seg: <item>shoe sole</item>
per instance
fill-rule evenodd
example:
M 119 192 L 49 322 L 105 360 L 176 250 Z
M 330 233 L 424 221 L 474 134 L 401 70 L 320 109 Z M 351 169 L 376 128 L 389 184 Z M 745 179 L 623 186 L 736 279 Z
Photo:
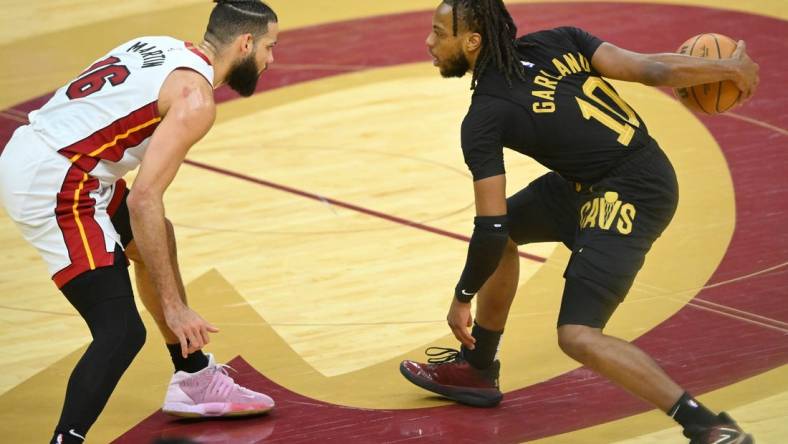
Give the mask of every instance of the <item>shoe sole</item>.
M 419 377 L 410 373 L 401 363 L 400 368 L 401 374 L 409 381 L 415 385 L 429 391 L 440 395 L 463 404 L 475 407 L 495 407 L 501 402 L 503 395 L 498 389 L 484 389 L 441 385 L 424 378 Z
M 252 416 L 266 414 L 272 410 L 275 406 L 257 406 L 251 407 L 230 403 L 205 403 L 201 404 L 165 403 L 162 409 L 164 413 L 174 416 L 188 418 L 215 417 L 229 417 Z
M 755 444 L 755 442 L 753 436 L 749 434 L 748 434 L 738 437 L 741 439 L 734 441 L 723 441 L 726 442 L 730 442 L 733 444 Z

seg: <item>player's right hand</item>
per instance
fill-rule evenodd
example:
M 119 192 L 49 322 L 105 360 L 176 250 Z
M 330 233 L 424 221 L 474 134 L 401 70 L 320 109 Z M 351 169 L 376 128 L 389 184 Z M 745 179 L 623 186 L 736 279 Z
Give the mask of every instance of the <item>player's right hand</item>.
M 475 348 L 475 339 L 470 333 L 468 329 L 472 326 L 471 304 L 462 302 L 453 297 L 451 306 L 447 316 L 447 321 L 454 335 L 467 349 L 472 350 Z
M 743 40 L 739 40 L 736 48 L 730 58 L 738 61 L 738 74 L 734 81 L 737 87 L 742 93 L 742 98 L 741 103 L 749 99 L 754 93 L 757 88 L 759 81 L 759 65 L 750 58 L 746 51 L 746 45 Z
M 197 313 L 184 304 L 179 306 L 164 310 L 165 319 L 168 326 L 178 339 L 180 343 L 182 355 L 185 359 L 189 354 L 201 349 L 210 342 L 209 333 L 216 333 L 220 330 L 206 321 Z

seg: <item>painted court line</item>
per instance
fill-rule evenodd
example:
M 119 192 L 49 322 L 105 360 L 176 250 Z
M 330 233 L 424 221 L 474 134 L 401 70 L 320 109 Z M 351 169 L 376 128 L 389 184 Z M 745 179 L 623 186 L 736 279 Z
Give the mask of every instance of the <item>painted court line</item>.
M 704 299 L 698 295 L 686 303 L 695 308 L 712 312 L 725 316 L 767 327 L 783 332 L 788 334 L 788 323 L 772 318 Z M 641 291 L 653 295 L 643 299 L 666 298 L 676 301 L 681 301 L 677 296 L 693 293 L 698 293 L 704 290 L 724 286 L 751 279 L 780 270 L 788 266 L 788 261 L 740 276 L 710 284 L 701 287 L 672 292 L 661 287 L 641 282 L 635 284 Z
M 252 183 L 271 188 L 303 197 L 323 203 L 347 209 L 396 223 L 465 242 L 471 241 L 469 237 L 437 228 L 388 214 L 331 198 L 304 191 L 251 176 L 188 159 L 183 163 L 199 168 Z M 542 263 L 546 262 L 546 258 L 523 252 L 518 252 L 521 257 L 534 261 Z

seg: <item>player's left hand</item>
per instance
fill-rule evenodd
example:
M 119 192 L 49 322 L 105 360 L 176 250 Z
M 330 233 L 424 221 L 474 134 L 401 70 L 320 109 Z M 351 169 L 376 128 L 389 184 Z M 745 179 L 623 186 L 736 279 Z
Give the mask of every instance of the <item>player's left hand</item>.
M 471 313 L 471 303 L 465 303 L 458 300 L 452 296 L 452 302 L 447 317 L 447 321 L 454 335 L 467 349 L 472 350 L 475 348 L 475 338 L 470 334 L 469 329 L 472 325 L 473 319 Z

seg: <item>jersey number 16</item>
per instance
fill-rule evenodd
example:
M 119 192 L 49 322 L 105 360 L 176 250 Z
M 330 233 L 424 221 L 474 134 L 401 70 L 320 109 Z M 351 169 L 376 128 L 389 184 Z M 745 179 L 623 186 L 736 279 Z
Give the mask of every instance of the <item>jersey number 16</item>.
M 96 63 L 89 68 L 76 80 L 70 84 L 66 91 L 68 98 L 72 100 L 86 97 L 100 90 L 109 82 L 112 86 L 116 86 L 125 82 L 130 73 L 127 67 L 123 65 L 116 65 L 121 60 L 113 56 Z

